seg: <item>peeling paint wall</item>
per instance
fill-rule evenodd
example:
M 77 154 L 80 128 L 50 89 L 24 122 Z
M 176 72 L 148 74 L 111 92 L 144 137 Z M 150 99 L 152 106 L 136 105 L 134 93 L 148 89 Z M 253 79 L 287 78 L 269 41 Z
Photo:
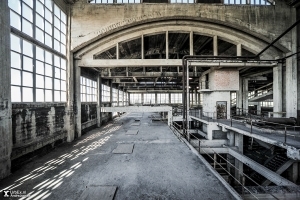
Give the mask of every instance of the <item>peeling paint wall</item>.
M 12 115 L 12 125 L 13 145 L 13 149 L 11 157 L 13 160 L 36 150 L 42 147 L 53 143 L 58 140 L 66 141 L 67 135 L 67 130 L 69 126 L 69 121 L 66 121 L 67 116 L 66 107 L 64 104 L 52 105 L 35 105 L 13 104 Z
M 97 103 L 82 103 L 81 108 L 81 126 L 82 130 L 92 127 L 96 127 L 94 126 L 97 125 Z

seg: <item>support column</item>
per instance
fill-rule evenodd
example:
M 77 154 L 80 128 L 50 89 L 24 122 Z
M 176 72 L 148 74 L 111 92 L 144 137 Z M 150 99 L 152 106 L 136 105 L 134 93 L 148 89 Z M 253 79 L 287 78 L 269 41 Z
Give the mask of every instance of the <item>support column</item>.
M 117 43 L 116 46 L 116 59 L 119 59 L 119 43 Z
M 242 91 L 243 95 L 242 93 L 243 99 L 243 113 L 248 113 L 248 83 L 249 79 L 244 78 L 243 81 L 243 93 Z
M 102 86 L 101 88 L 102 83 L 102 79 L 100 75 L 100 73 L 97 78 L 97 127 L 101 127 L 101 113 L 102 97 Z
M 235 178 L 241 182 L 242 182 L 243 165 L 244 164 L 237 159 L 235 159 L 235 166 L 237 169 L 235 171 Z M 235 147 L 237 147 L 237 151 L 242 154 L 243 154 L 243 135 L 238 133 L 235 133 L 235 138 L 234 136 L 235 142 Z
M 0 1 L 0 10 L 1 26 L 0 33 L 1 37 L 0 44 L 0 71 L 1 69 L 0 78 L 0 135 L 1 139 L 0 144 L 0 179 L 4 178 L 10 174 L 11 166 L 11 162 L 10 158 L 12 150 L 12 123 L 11 116 L 12 112 L 11 95 L 11 78 L 10 55 L 10 10 L 8 6 L 8 1 Z
M 193 37 L 193 31 L 191 31 L 190 34 L 190 55 L 194 55 L 194 49 L 193 46 L 194 48 Z
M 241 44 L 237 44 L 237 56 L 242 56 L 242 45 Z
M 282 112 L 282 63 L 280 63 L 277 65 L 278 66 L 273 68 L 273 112 Z M 274 113 L 274 117 L 281 117 L 281 114 L 278 114 Z
M 141 38 L 141 59 L 144 59 L 144 55 L 145 57 L 144 52 L 144 35 L 142 35 Z
M 297 117 L 297 61 L 296 56 L 292 56 L 292 57 L 286 59 L 286 117 Z M 290 53 L 286 55 L 290 55 Z
M 65 109 L 64 125 L 64 129 L 67 133 L 67 142 L 70 142 L 74 140 L 75 136 L 75 120 L 74 109 L 75 105 L 74 98 L 74 89 L 75 91 L 74 84 L 74 58 L 73 53 L 70 52 L 71 40 L 70 32 L 71 30 L 70 26 L 68 26 L 67 31 L 67 36 L 68 34 L 67 41 L 67 53 L 66 57 L 68 58 L 67 61 L 67 89 L 66 94 L 67 92 L 67 105 Z M 71 22 L 71 9 L 69 6 L 68 11 L 68 24 L 72 23 Z
M 213 36 L 213 54 L 214 56 L 218 56 L 218 37 L 217 36 Z
M 75 60 L 74 66 L 75 70 L 74 79 L 74 92 L 75 110 L 75 137 L 81 137 L 81 99 L 80 88 L 81 78 L 80 80 L 81 73 L 81 69 L 78 65 L 78 60 Z
M 166 31 L 166 59 L 169 59 L 169 42 L 168 31 Z
M 155 105 L 158 105 L 158 97 L 157 99 L 158 95 L 157 92 L 156 94 L 155 92 Z
M 242 109 L 243 105 L 243 79 L 241 78 L 239 78 L 239 90 L 237 92 L 237 109 L 236 111 L 237 115 L 241 115 L 243 113 L 241 109 Z
M 260 102 L 258 102 L 257 105 L 257 115 L 261 115 L 262 114 L 261 111 L 261 107 L 262 103 Z

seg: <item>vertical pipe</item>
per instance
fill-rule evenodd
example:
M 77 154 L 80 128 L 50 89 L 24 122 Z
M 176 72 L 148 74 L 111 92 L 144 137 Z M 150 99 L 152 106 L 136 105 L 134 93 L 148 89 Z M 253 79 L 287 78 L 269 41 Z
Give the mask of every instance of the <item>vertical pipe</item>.
M 186 71 L 186 80 L 187 78 L 186 83 L 187 81 L 186 88 L 186 92 L 187 90 L 186 95 L 186 112 L 187 128 L 187 132 L 188 140 L 190 140 L 189 125 L 189 102 L 190 104 L 189 99 L 190 99 L 189 96 L 189 67 L 187 62 Z

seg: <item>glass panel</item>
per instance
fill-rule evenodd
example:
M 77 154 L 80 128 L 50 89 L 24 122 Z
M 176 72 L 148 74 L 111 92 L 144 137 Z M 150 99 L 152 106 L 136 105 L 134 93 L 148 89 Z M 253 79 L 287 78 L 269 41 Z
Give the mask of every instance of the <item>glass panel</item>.
M 11 37 L 11 49 L 18 52 L 21 52 L 21 42 L 20 38 L 12 34 L 10 35 Z
M 45 75 L 51 77 L 53 76 L 52 66 L 48 64 L 46 64 L 45 67 Z
M 37 74 L 41 74 L 44 75 L 44 63 L 39 61 L 36 61 L 36 72 Z
M 38 0 L 43 4 L 44 4 L 44 0 Z
M 31 0 L 23 0 L 23 2 L 24 2 L 32 8 L 33 6 L 33 1 Z
M 8 2 L 8 6 L 13 10 L 21 15 L 21 5 L 19 0 L 9 0 Z
M 36 47 L 36 58 L 41 61 L 44 61 L 44 50 L 41 48 L 37 46 Z
M 21 102 L 21 89 L 20 87 L 12 86 L 11 87 L 11 101 L 14 102 Z
M 52 90 L 45 90 L 45 101 L 48 102 L 52 102 Z
M 21 17 L 17 14 L 12 11 L 10 11 L 10 25 L 14 27 L 19 30 L 21 30 Z
M 33 102 L 33 89 L 31 88 L 27 88 L 23 87 L 22 90 L 23 88 L 23 102 Z
M 52 15 L 51 11 L 50 11 L 47 9 L 45 9 L 45 19 L 51 23 L 52 23 L 52 19 L 53 15 Z
M 54 39 L 54 48 L 55 50 L 60 52 L 60 42 L 58 42 L 58 41 Z
M 33 45 L 25 40 L 23 40 L 23 54 L 27 55 L 28 56 L 33 57 Z
M 54 28 L 54 38 L 60 41 L 60 31 L 56 28 Z
M 62 10 L 61 12 L 61 18 L 60 18 L 62 22 L 65 22 L 63 23 L 67 24 L 66 19 L 66 15 Z
M 60 102 L 60 91 L 54 91 L 54 101 L 56 102 Z
M 60 20 L 56 17 L 54 17 L 54 26 L 60 30 Z
M 65 24 L 61 22 L 61 32 L 65 34 L 66 36 L 66 25 Z
M 66 81 L 61 81 L 61 89 L 62 91 L 66 91 Z
M 66 44 L 66 37 L 62 32 L 61 35 L 61 40 L 60 41 L 64 44 Z
M 60 10 L 57 5 L 54 4 L 54 13 L 59 19 L 60 17 Z
M 49 22 L 45 21 L 45 31 L 50 35 L 52 35 L 52 26 Z
M 36 12 L 37 12 L 42 16 L 44 17 L 44 6 L 41 2 L 37 1 L 36 2 Z
M 52 64 L 52 53 L 51 53 L 47 51 L 45 51 L 45 62 L 51 64 Z
M 33 18 L 32 9 L 28 6 L 23 3 L 22 8 L 22 16 L 31 22 L 33 22 Z
M 33 75 L 32 73 L 24 72 L 23 70 L 22 75 L 23 75 L 22 84 L 24 86 L 32 87 L 33 85 Z
M 45 1 L 45 5 L 51 12 L 53 9 L 53 7 L 52 0 L 47 0 Z
M 44 19 L 38 14 L 36 14 L 36 26 L 40 27 L 43 31 L 44 29 Z
M 11 52 L 11 67 L 19 69 L 21 69 L 21 59 L 20 54 L 16 53 L 12 51 Z
M 36 84 L 37 82 L 36 87 L 39 88 L 44 88 L 44 76 L 36 75 Z
M 46 77 L 45 78 L 45 88 L 48 89 L 52 89 L 53 88 L 52 85 L 52 78 Z
M 60 78 L 60 68 L 55 67 L 55 78 Z
M 65 55 L 66 53 L 66 46 L 62 44 L 61 45 L 61 51 L 60 52 Z
M 36 27 L 36 39 L 43 43 L 44 43 L 44 32 L 40 29 Z
M 42 89 L 36 89 L 36 102 L 44 102 L 44 90 Z
M 54 55 L 54 64 L 56 67 L 60 67 L 60 58 L 58 56 Z
M 47 34 L 45 34 L 45 44 L 50 47 L 52 47 L 52 40 L 51 36 L 50 36 Z
M 54 79 L 54 89 L 56 90 L 60 90 L 60 80 L 58 79 Z
M 61 68 L 65 70 L 66 70 L 66 60 L 65 59 L 61 59 Z
M 61 92 L 61 100 L 62 102 L 66 102 L 66 92 Z
M 33 70 L 33 59 L 25 56 L 23 56 L 23 70 L 30 71 L 32 72 Z
M 20 70 L 11 69 L 11 84 L 14 85 L 21 85 L 21 74 Z
M 32 37 L 33 35 L 33 29 L 32 31 L 33 27 L 32 24 L 28 22 L 28 21 L 23 18 L 22 21 L 22 32 L 23 32 L 28 35 Z

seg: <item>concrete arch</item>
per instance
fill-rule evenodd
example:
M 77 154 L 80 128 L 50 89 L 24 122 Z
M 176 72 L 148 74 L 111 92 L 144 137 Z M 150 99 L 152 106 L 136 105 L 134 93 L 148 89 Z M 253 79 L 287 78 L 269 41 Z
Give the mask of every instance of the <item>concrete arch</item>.
M 260 52 L 263 48 L 267 46 L 270 41 L 264 36 L 248 30 L 244 30 L 244 28 L 238 27 L 231 25 L 224 25 L 223 23 L 219 23 L 208 21 L 193 20 L 182 17 L 181 19 L 169 19 L 153 21 L 148 21 L 137 23 L 139 24 L 133 23 L 132 25 L 121 28 L 115 28 L 88 41 L 75 52 L 75 58 L 80 59 L 92 58 L 94 54 L 98 53 L 103 50 L 113 47 L 119 42 L 131 40 L 133 38 L 137 38 L 143 35 L 150 35 L 164 33 L 167 31 L 174 32 L 193 32 L 197 34 L 213 37 L 216 36 L 225 41 L 235 44 L 242 44 L 243 48 L 251 52 L 256 53 Z M 279 56 L 290 51 L 281 45 L 277 44 L 265 52 L 261 57 L 265 59 L 273 59 L 277 56 Z

